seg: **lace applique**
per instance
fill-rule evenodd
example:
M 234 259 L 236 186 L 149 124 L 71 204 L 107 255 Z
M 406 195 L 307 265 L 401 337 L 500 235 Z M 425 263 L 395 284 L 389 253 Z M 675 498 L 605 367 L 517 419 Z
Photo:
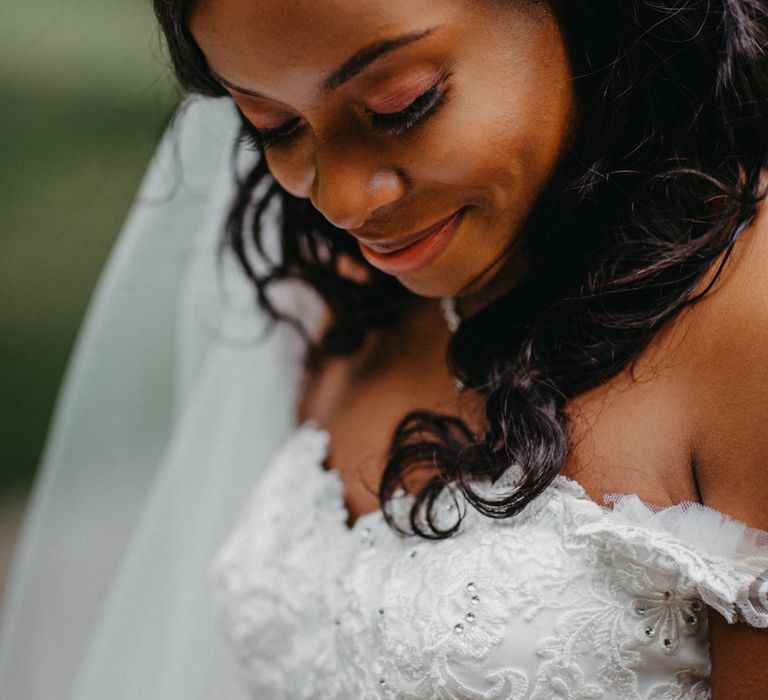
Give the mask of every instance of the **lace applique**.
M 708 680 L 697 677 L 691 672 L 686 670 L 675 674 L 675 679 L 668 683 L 664 683 L 655 687 L 648 696 L 648 700 L 710 700 L 711 696 L 711 690 Z
M 582 527 L 577 534 L 591 538 L 594 547 L 619 560 L 623 557 L 628 560 L 644 563 L 646 568 L 660 572 L 666 571 L 675 578 L 675 588 L 679 590 L 695 590 L 705 603 L 731 622 L 740 621 L 756 627 L 768 628 L 768 533 L 750 528 L 700 504 L 681 504 L 667 508 L 653 508 L 643 503 L 635 496 L 611 496 L 607 498 L 615 504 L 610 516 Z
M 626 502 L 613 512 L 592 502 L 577 483 L 563 477 L 513 519 L 491 521 L 469 508 L 457 536 L 436 542 L 397 536 L 377 511 L 363 516 L 349 529 L 339 475 L 322 469 L 329 436 L 310 426 L 301 429 L 279 454 L 256 489 L 242 525 L 231 536 L 213 567 L 223 627 L 235 644 L 247 683 L 257 698 L 355 698 L 551 700 L 555 699 L 698 700 L 709 698 L 709 668 L 706 603 L 725 614 L 762 623 L 760 566 L 768 567 L 753 533 L 745 539 L 722 533 L 711 539 L 718 542 L 717 553 L 682 539 L 687 524 L 657 514 L 651 524 L 645 512 Z M 467 505 L 448 496 L 438 504 L 446 519 Z M 397 507 L 408 508 L 408 497 Z
M 557 635 L 543 640 L 536 650 L 546 660 L 541 666 L 537 678 L 537 691 L 531 698 L 551 697 L 552 691 L 564 692 L 567 687 L 569 694 L 562 697 L 603 697 L 601 689 L 610 688 L 614 695 L 628 700 L 647 697 L 642 688 L 649 688 L 649 681 L 643 677 L 649 669 L 657 673 L 662 655 L 669 657 L 666 665 L 673 667 L 683 658 L 695 658 L 706 642 L 706 621 L 701 600 L 694 592 L 673 591 L 670 578 L 652 576 L 647 569 L 630 562 L 614 562 L 611 567 L 605 567 L 593 560 L 594 567 L 588 585 L 588 591 L 573 608 L 560 616 L 555 625 Z M 702 656 L 699 664 L 685 670 L 697 683 L 708 676 L 708 661 Z M 587 684 L 580 669 L 592 667 L 597 684 Z

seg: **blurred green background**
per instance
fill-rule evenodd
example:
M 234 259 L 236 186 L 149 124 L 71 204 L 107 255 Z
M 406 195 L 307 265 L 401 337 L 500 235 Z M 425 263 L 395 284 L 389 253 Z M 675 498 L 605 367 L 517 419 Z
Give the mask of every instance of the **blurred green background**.
M 45 434 L 65 366 L 90 294 L 126 214 L 146 164 L 178 100 L 153 18 L 150 0 L 4 0 L 0 8 L 0 497 L 20 497 L 28 490 L 43 446 Z

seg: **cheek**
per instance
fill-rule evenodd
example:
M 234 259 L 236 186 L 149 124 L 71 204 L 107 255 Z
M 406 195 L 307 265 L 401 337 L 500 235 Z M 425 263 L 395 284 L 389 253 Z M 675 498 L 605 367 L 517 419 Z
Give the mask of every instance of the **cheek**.
M 477 73 L 461 89 L 461 104 L 455 105 L 450 117 L 440 123 L 414 161 L 421 177 L 435 193 L 440 190 L 457 205 L 474 204 L 462 235 L 431 272 L 433 278 L 411 282 L 422 290 L 438 290 L 442 294 L 481 287 L 496 274 L 505 259 L 504 275 L 511 277 L 524 270 L 525 261 L 514 255 L 507 263 L 505 257 L 553 172 L 568 138 L 574 110 L 574 99 L 569 68 L 564 53 L 537 51 L 526 60 L 520 59 L 505 74 L 505 81 L 487 80 Z M 453 287 L 445 287 L 449 279 Z
M 523 206 L 530 201 L 545 183 L 555 166 L 567 138 L 571 117 L 573 98 L 569 73 L 555 65 L 552 70 L 542 70 L 535 65 L 507 75 L 505 84 L 494 80 L 465 80 L 466 85 L 457 85 L 455 93 L 461 96 L 450 108 L 449 117 L 438 122 L 427 138 L 420 140 L 409 161 L 410 170 L 416 181 L 466 190 L 488 203 L 493 200 L 495 207 Z
M 441 122 L 427 145 L 435 157 L 434 168 L 471 184 L 536 191 L 552 170 L 561 152 L 569 131 L 575 100 L 567 52 L 558 26 L 549 12 L 540 7 L 529 17 L 515 16 L 515 20 L 483 34 L 484 44 L 471 44 L 461 58 L 462 71 L 457 71 L 450 101 L 449 116 Z M 494 70 L 489 70 L 489 55 L 494 56 Z
M 309 198 L 315 175 L 315 168 L 313 160 L 308 152 L 298 144 L 290 149 L 268 149 L 264 151 L 266 161 L 271 174 L 281 187 L 294 196 L 300 198 Z

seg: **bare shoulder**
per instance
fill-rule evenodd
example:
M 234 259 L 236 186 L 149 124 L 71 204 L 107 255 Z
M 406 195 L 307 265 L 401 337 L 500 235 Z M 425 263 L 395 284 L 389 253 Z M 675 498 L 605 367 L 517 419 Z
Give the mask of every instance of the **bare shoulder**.
M 768 490 L 768 203 L 763 203 L 756 218 L 737 242 L 720 278 L 707 297 L 695 307 L 695 322 L 691 324 L 687 342 L 690 355 L 689 387 L 694 425 L 694 445 L 696 456 L 696 476 L 704 503 L 761 529 L 768 529 L 768 513 L 764 498 Z
M 694 423 L 695 476 L 703 503 L 753 527 L 768 530 L 768 382 L 768 202 L 764 202 L 751 226 L 743 233 L 710 296 L 694 307 L 695 321 L 690 327 L 688 350 L 691 356 L 688 386 Z M 763 662 L 768 654 L 768 633 L 740 624 L 729 624 L 718 615 L 712 614 L 710 630 L 713 698 L 765 698 L 768 685 L 768 669 Z

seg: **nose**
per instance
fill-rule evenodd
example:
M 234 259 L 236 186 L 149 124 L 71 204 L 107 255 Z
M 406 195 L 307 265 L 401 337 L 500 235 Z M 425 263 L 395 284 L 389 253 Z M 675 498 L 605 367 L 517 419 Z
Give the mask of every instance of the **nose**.
M 352 230 L 362 226 L 378 210 L 403 198 L 407 186 L 404 175 L 395 168 L 377 163 L 375 154 L 349 148 L 338 148 L 338 143 L 317 151 L 315 172 L 310 192 L 310 199 L 314 207 L 323 214 L 330 223 L 341 229 Z

